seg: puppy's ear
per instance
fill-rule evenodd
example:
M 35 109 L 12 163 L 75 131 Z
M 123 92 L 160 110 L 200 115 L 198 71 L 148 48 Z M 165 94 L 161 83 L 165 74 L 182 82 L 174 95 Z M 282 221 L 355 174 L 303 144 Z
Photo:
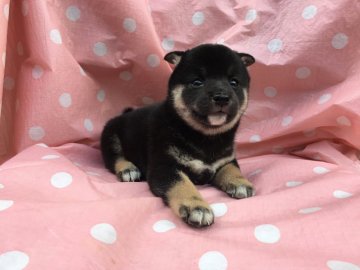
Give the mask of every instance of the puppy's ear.
M 255 58 L 252 56 L 248 54 L 242 53 L 237 53 L 240 58 L 244 64 L 245 66 L 249 66 L 255 63 Z
M 175 52 L 171 52 L 165 55 L 164 59 L 168 62 L 172 64 L 176 65 L 180 62 L 182 57 L 184 53 L 183 51 L 173 51 Z

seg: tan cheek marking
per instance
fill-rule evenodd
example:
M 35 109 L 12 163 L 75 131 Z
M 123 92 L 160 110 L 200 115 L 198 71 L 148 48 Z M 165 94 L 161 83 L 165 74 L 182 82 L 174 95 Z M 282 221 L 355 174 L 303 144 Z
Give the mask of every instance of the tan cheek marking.
M 115 163 L 114 168 L 117 175 L 118 173 L 123 171 L 127 169 L 133 169 L 135 167 L 134 164 L 122 158 L 119 158 Z
M 175 184 L 167 193 L 168 204 L 175 214 L 180 217 L 181 216 L 179 211 L 182 206 L 190 207 L 188 208 L 192 209 L 201 206 L 205 208 L 209 208 L 209 206 L 203 199 L 200 194 L 197 190 L 195 186 L 188 177 L 187 175 L 182 172 L 179 172 L 180 178 Z
M 241 105 L 240 110 L 241 114 L 244 113 L 244 112 L 246 109 L 248 105 L 248 93 L 246 88 L 241 89 L 243 90 L 244 101 L 243 102 L 242 107 Z
M 214 184 L 223 190 L 225 190 L 229 184 L 232 184 L 237 186 L 240 185 L 244 185 L 250 187 L 252 187 L 252 185 L 247 179 L 243 177 L 239 168 L 234 165 L 230 163 L 226 165 L 218 171 L 216 175 L 214 180 Z
M 182 98 L 182 93 L 184 89 L 184 85 L 177 85 L 172 91 L 172 98 L 174 101 L 174 106 L 176 111 L 181 118 L 190 126 L 196 130 L 206 135 L 214 135 L 226 132 L 235 126 L 235 125 L 239 120 L 241 116 L 244 112 L 247 106 L 248 100 L 248 96 L 247 92 L 245 88 L 243 88 L 244 97 L 244 101 L 242 105 L 239 109 L 236 115 L 232 121 L 219 127 L 207 128 L 205 127 L 192 117 L 191 113 L 185 104 Z

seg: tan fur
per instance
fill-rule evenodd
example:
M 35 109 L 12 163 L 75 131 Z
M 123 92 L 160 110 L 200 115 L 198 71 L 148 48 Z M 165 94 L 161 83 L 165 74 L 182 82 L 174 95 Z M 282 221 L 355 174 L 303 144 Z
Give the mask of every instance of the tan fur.
M 186 106 L 184 102 L 182 97 L 182 93 L 184 89 L 184 85 L 177 85 L 172 91 L 172 97 L 174 101 L 174 106 L 176 111 L 181 118 L 189 125 L 196 130 L 206 135 L 211 135 L 220 134 L 225 132 L 231 129 L 239 120 L 241 116 L 244 112 L 247 106 L 248 102 L 248 98 L 247 89 L 243 88 L 244 99 L 243 103 L 237 113 L 235 117 L 230 122 L 225 124 L 218 127 L 207 128 L 202 125 L 196 120 L 192 117 L 190 109 Z
M 206 170 L 215 173 L 218 169 L 219 168 L 225 164 L 230 162 L 231 161 L 235 158 L 235 154 L 222 158 L 210 164 L 204 163 L 203 161 L 196 159 L 184 152 L 179 149 L 178 147 L 174 146 L 170 146 L 168 150 L 168 153 L 179 163 L 189 168 L 194 172 L 197 173 L 201 173 Z
M 241 187 L 248 187 L 252 188 L 252 184 L 245 178 L 243 177 L 239 168 L 234 165 L 230 163 L 226 165 L 222 168 L 219 171 L 216 175 L 214 181 L 214 185 L 220 188 L 221 190 L 226 191 L 231 187 L 235 188 L 235 193 L 238 192 L 242 192 L 242 190 L 236 190 L 237 189 Z
M 122 172 L 127 169 L 132 169 L 136 166 L 134 164 L 122 158 L 119 158 L 115 163 L 114 168 L 117 175 L 120 172 Z
M 191 209 L 200 206 L 207 208 L 210 208 L 208 204 L 203 199 L 193 183 L 191 181 L 185 173 L 181 172 L 180 173 L 181 180 L 177 181 L 175 185 L 167 192 L 167 196 L 169 205 L 176 215 L 180 216 L 179 210 L 181 206 L 185 206 Z
M 167 193 L 168 204 L 174 213 L 181 218 L 190 225 L 198 227 L 207 226 L 211 225 L 214 221 L 214 215 L 211 208 L 206 201 L 204 201 L 200 194 L 186 174 L 179 172 L 180 178 L 174 185 Z

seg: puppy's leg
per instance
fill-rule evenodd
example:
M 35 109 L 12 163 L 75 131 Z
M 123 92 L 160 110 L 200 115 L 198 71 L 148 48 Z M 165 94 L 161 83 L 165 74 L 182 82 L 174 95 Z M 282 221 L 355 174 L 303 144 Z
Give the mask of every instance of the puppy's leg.
M 119 156 L 115 162 L 114 167 L 114 169 L 115 173 L 120 181 L 127 182 L 133 182 L 140 181 L 140 178 L 141 174 L 138 168 L 131 162 L 127 160 L 120 156 Z
M 213 185 L 217 187 L 227 193 L 231 197 L 239 199 L 254 196 L 254 190 L 252 185 L 247 179 L 243 177 L 241 173 L 236 160 L 232 161 L 221 168 L 219 170 L 216 174 L 213 183 Z
M 184 172 L 178 172 L 179 177 L 169 189 L 166 193 L 166 200 L 170 207 L 176 215 L 183 219 L 187 224 L 197 227 L 202 227 L 211 225 L 214 221 L 214 215 L 208 203 L 203 199 L 193 183 Z
M 157 196 L 161 197 L 166 205 L 168 205 L 177 216 L 183 219 L 183 221 L 192 226 L 197 227 L 202 227 L 211 225 L 214 221 L 214 215 L 209 205 L 201 196 L 195 186 L 184 172 L 178 170 L 178 168 L 172 164 L 165 161 L 164 163 L 155 162 L 155 164 L 161 164 L 156 167 L 156 169 L 152 169 L 147 176 L 148 181 L 151 191 Z M 154 166 L 150 166 L 150 168 L 154 168 Z
M 125 159 L 119 137 L 115 134 L 112 134 L 110 128 L 106 127 L 102 135 L 101 144 L 103 159 L 107 168 L 112 172 L 116 174 L 119 180 L 125 182 L 131 182 L 140 181 L 141 174 L 138 168 L 131 162 Z

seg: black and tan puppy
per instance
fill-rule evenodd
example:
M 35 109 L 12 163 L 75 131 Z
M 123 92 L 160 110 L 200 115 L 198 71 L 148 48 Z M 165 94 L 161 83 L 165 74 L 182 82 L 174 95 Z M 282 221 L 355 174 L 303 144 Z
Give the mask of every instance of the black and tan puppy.
M 252 184 L 242 176 L 234 154 L 234 137 L 241 117 L 247 106 L 248 100 L 249 76 L 246 67 L 254 63 L 254 58 L 247 54 L 236 52 L 224 46 L 205 44 L 184 52 L 176 51 L 167 54 L 164 59 L 176 66 L 169 80 L 167 98 L 159 104 L 125 112 L 107 123 L 102 134 L 101 143 L 102 154 L 106 167 L 118 176 L 120 181 L 131 182 L 146 178 L 153 194 L 162 198 L 165 204 L 169 205 L 175 214 L 191 225 L 198 227 L 211 225 L 214 221 L 214 215 L 208 203 L 201 197 L 194 184 L 210 184 L 222 190 L 234 198 L 245 198 L 253 195 Z

